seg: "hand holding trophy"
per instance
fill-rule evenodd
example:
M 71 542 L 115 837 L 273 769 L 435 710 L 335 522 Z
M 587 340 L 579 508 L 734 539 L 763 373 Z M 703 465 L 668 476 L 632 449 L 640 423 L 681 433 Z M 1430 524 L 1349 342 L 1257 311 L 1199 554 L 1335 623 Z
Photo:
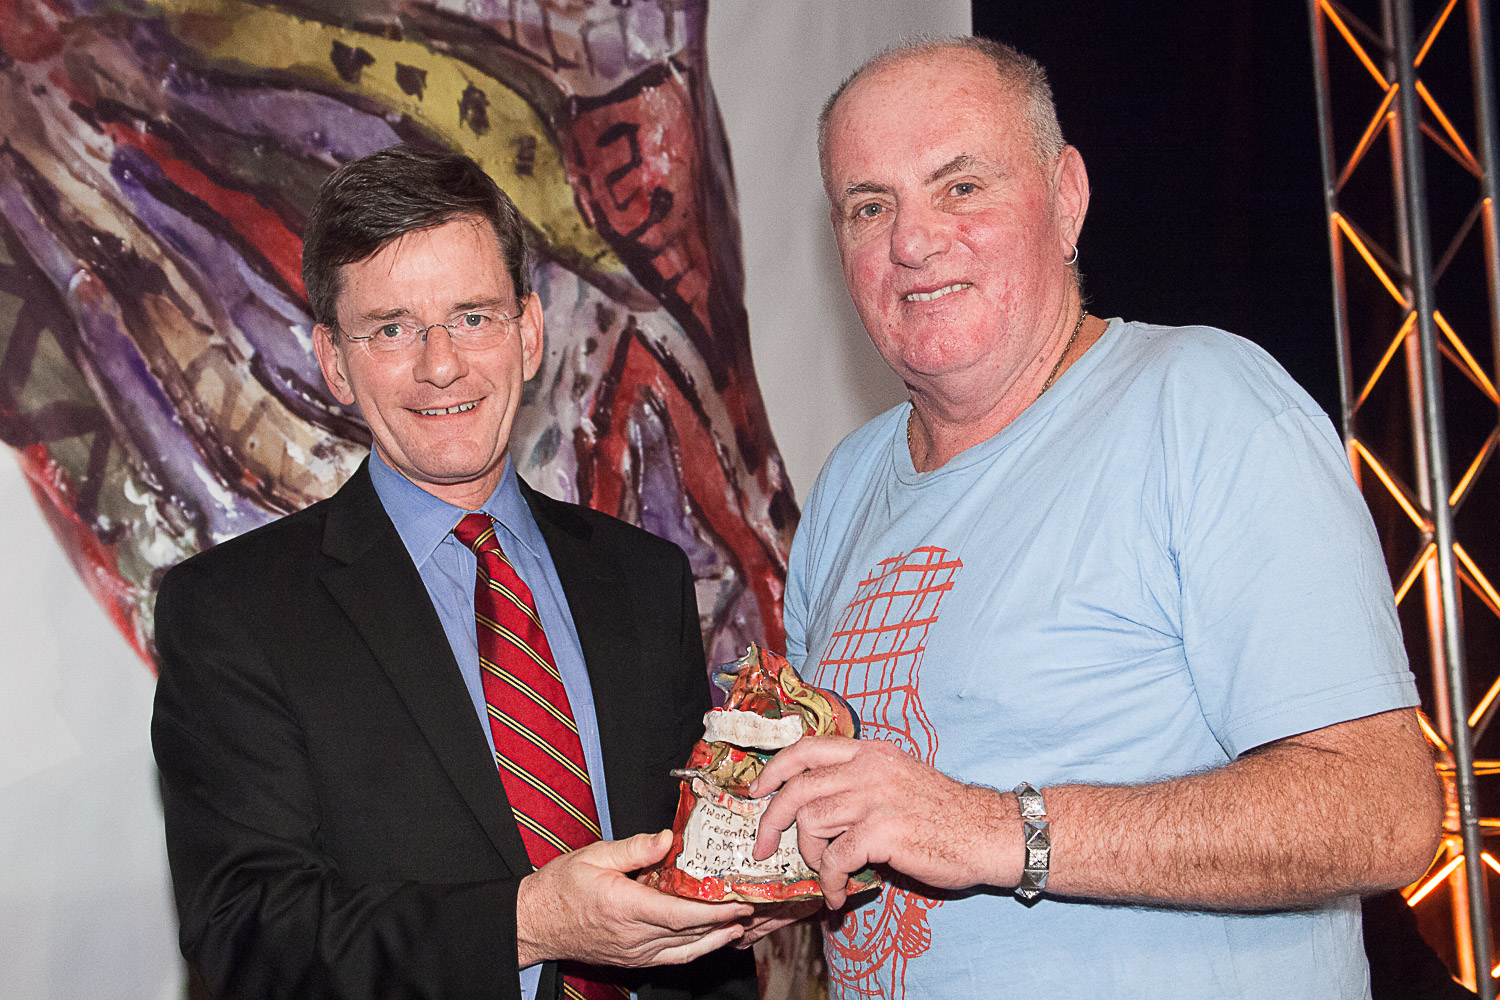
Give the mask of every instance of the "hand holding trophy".
M 795 824 L 785 831 L 774 854 L 760 862 L 751 857 L 759 821 L 772 797 L 750 798 L 748 789 L 774 754 L 808 735 L 858 738 L 859 722 L 847 703 L 837 694 L 805 684 L 785 658 L 753 644 L 739 661 L 717 667 L 713 682 L 727 693 L 725 706 L 705 714 L 705 735 L 694 747 L 684 768 L 672 772 L 682 783 L 670 852 L 643 876 L 644 883 L 671 894 L 704 901 L 737 900 L 760 904 L 822 897 L 817 875 L 799 854 Z M 880 877 L 867 868 L 850 879 L 850 893 L 878 886 Z

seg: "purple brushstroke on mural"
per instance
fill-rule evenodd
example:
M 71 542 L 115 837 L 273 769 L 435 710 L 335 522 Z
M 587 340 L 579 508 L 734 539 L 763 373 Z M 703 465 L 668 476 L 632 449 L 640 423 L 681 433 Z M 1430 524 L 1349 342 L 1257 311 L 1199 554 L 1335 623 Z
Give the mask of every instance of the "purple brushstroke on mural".
M 259 363 L 252 370 L 264 376 L 268 388 L 286 401 L 295 400 L 313 403 L 304 419 L 319 419 L 328 412 L 342 409 L 328 393 L 310 349 L 312 318 L 246 264 L 243 248 L 234 246 L 154 197 L 152 190 L 174 190 L 153 160 L 137 149 L 122 147 L 116 152 L 111 172 L 140 220 L 183 258 L 177 264 L 190 272 L 208 302 L 220 304 L 227 310 L 235 332 L 247 341 Z
M 201 503 L 204 486 L 198 464 L 192 457 L 197 448 L 132 338 L 120 328 L 113 314 L 92 297 L 114 299 L 107 286 L 78 265 L 86 259 L 76 243 L 88 240 L 86 236 L 65 246 L 33 210 L 29 200 L 0 179 L 0 206 L 33 259 L 64 296 L 74 320 L 82 351 L 101 395 L 100 401 L 137 454 L 153 457 L 144 475 L 180 509 L 203 536 L 198 544 L 239 533 L 268 520 L 268 513 L 245 498 L 222 492 L 216 501 Z M 91 301 L 80 301 L 78 290 L 87 284 Z
M 272 141 L 285 150 L 304 157 L 325 159 L 332 163 L 344 162 L 395 144 L 401 139 L 384 120 L 307 89 L 284 91 L 210 89 L 206 78 L 176 66 L 169 80 L 168 93 L 183 107 L 190 108 L 227 132 Z

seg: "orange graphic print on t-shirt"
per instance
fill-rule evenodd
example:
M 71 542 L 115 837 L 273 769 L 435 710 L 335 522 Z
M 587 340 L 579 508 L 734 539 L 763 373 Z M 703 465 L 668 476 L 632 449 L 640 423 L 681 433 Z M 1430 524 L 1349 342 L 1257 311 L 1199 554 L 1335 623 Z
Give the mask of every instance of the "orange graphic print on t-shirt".
M 919 692 L 919 673 L 930 630 L 963 562 L 939 547 L 923 547 L 880 561 L 861 582 L 828 641 L 812 682 L 842 694 L 861 718 L 862 738 L 888 740 L 928 765 L 935 761 L 939 736 L 924 711 Z M 942 903 L 889 884 L 877 900 L 848 912 L 824 936 L 832 996 L 904 998 L 906 965 L 932 945 L 926 913 Z

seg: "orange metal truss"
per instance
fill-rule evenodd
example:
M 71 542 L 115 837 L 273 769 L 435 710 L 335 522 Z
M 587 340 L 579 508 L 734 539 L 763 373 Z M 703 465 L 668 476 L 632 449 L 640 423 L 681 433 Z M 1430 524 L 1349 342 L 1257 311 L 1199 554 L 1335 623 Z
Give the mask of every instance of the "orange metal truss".
M 1417 533 L 1416 557 L 1390 567 L 1397 603 L 1420 602 L 1430 641 L 1433 697 L 1423 722 L 1451 795 L 1443 845 L 1426 875 L 1403 892 L 1411 907 L 1445 898 L 1452 910 L 1460 978 L 1487 1000 L 1494 1000 L 1500 968 L 1492 965 L 1486 868 L 1500 873 L 1491 839 L 1500 835 L 1500 819 L 1480 816 L 1478 780 L 1500 774 L 1500 761 L 1473 759 L 1474 747 L 1500 707 L 1500 661 L 1471 639 L 1474 615 L 1500 617 L 1499 566 L 1482 566 L 1458 538 L 1455 516 L 1473 494 L 1500 442 L 1500 312 L 1500 268 L 1494 203 L 1496 165 L 1488 6 L 1483 0 L 1448 0 L 1427 11 L 1431 18 L 1422 34 L 1414 32 L 1412 0 L 1377 0 L 1373 25 L 1338 0 L 1309 0 L 1338 339 L 1343 435 L 1355 475 L 1371 501 L 1387 499 L 1404 514 L 1388 532 Z M 1474 205 L 1435 258 L 1430 243 L 1425 158 L 1448 158 L 1475 181 Z M 1473 102 L 1457 119 L 1475 124 L 1467 136 L 1422 77 L 1428 58 L 1450 58 L 1465 29 Z M 1454 418 L 1444 408 L 1443 387 L 1446 375 L 1459 375 L 1488 401 L 1485 426 L 1452 436 Z M 1403 449 L 1392 437 L 1393 421 L 1360 421 L 1372 395 L 1404 374 L 1407 380 L 1384 394 L 1404 401 L 1411 446 Z M 1375 170 L 1390 173 L 1389 218 L 1356 217 L 1369 206 L 1345 197 L 1356 178 Z M 1383 329 L 1350 319 L 1354 291 L 1393 300 L 1399 321 Z M 1440 281 L 1452 263 L 1467 254 L 1482 254 L 1486 285 Z M 1345 114 L 1356 96 L 1367 99 L 1368 117 L 1353 121 L 1344 134 L 1358 136 L 1342 154 L 1336 149 L 1335 114 Z M 1451 316 L 1485 314 L 1489 320 L 1461 330 L 1437 306 L 1442 298 Z M 1484 440 L 1476 452 L 1457 455 L 1449 440 Z M 1396 234 L 1387 247 L 1369 234 L 1378 225 Z M 1391 155 L 1380 165 L 1372 165 L 1383 142 Z M 1466 628 L 1460 605 L 1466 592 L 1471 622 Z M 1471 678 L 1480 698 L 1471 702 L 1468 687 Z M 1387 553 L 1402 549 L 1387 538 Z

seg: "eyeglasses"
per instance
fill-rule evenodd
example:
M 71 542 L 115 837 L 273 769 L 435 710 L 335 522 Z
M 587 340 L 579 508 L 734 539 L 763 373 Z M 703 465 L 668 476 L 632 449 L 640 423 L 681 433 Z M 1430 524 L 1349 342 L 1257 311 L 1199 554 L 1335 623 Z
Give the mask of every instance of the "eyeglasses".
M 408 319 L 382 323 L 369 333 L 360 335 L 348 333 L 335 325 L 348 340 L 362 344 L 367 351 L 378 354 L 397 354 L 413 351 L 420 344 L 424 344 L 431 330 L 438 327 L 445 328 L 451 341 L 455 346 L 472 349 L 489 347 L 499 341 L 516 321 L 524 314 L 524 309 L 513 316 L 497 316 L 481 311 L 464 313 L 457 321 L 450 323 L 437 323 L 421 326 Z

